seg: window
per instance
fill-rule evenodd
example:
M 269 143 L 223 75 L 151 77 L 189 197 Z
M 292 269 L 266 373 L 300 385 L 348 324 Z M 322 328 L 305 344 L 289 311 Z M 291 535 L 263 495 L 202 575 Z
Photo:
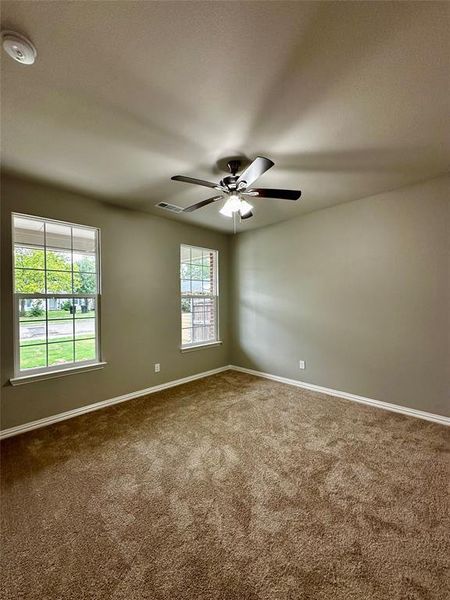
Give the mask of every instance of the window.
M 45 373 L 99 362 L 98 310 L 99 306 L 99 256 L 98 251 L 99 231 L 95 228 L 61 222 L 25 215 L 13 214 L 13 225 L 15 332 L 15 371 L 17 376 Z
M 180 271 L 181 283 L 181 308 L 182 348 L 186 348 L 218 342 L 218 251 L 185 245 L 181 245 L 181 267 Z

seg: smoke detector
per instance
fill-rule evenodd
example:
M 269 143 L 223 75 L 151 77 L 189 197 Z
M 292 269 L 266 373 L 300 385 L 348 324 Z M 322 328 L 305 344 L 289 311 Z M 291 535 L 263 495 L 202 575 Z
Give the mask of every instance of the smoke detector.
M 5 51 L 8 55 L 16 61 L 22 64 L 30 65 L 34 63 L 37 55 L 36 49 L 29 39 L 18 33 L 11 31 L 2 31 L 1 34 L 2 44 Z

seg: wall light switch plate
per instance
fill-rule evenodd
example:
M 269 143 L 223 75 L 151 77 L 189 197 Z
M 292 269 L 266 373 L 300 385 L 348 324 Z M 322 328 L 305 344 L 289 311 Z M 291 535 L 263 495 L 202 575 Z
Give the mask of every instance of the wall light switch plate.
M 306 362 L 303 360 L 299 360 L 299 369 L 305 369 L 306 367 Z
M 160 371 L 160 363 L 155 363 L 154 366 L 155 373 L 161 372 Z

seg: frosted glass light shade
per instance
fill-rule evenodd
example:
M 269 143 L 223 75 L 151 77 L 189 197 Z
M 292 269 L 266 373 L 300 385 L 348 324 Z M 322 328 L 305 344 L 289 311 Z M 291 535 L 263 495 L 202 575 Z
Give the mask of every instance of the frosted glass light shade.
M 239 211 L 242 217 L 250 213 L 253 208 L 253 206 L 245 200 L 241 200 Z
M 219 212 L 223 215 L 227 217 L 232 217 L 234 212 L 240 211 L 241 205 L 241 201 L 238 195 L 230 195 L 222 208 Z

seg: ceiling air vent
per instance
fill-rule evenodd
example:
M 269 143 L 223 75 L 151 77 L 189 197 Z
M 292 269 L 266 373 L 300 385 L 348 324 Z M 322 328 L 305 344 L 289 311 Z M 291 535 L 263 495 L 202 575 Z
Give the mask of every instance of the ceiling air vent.
M 159 202 L 156 206 L 165 210 L 175 213 L 179 213 L 183 212 L 183 208 L 175 205 L 163 202 Z

